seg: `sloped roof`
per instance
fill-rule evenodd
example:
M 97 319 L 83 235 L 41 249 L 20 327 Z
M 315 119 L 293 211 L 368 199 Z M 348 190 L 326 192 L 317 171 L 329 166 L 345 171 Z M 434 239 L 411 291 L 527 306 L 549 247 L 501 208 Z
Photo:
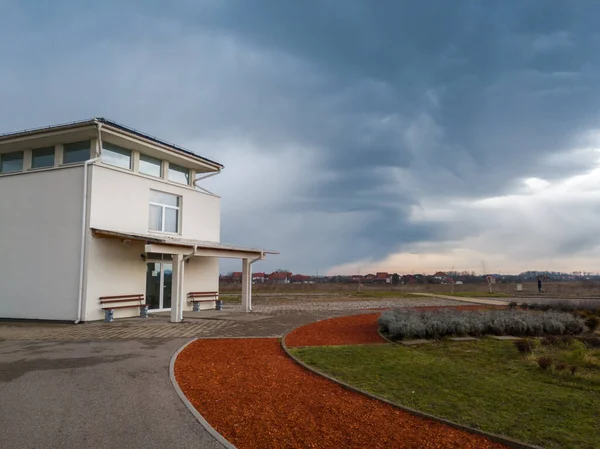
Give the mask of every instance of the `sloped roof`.
M 147 140 L 166 147 L 177 152 L 183 153 L 201 161 L 219 168 L 225 168 L 222 164 L 203 157 L 191 151 L 161 139 L 111 120 L 101 117 L 95 117 L 95 118 L 37 128 L 28 129 L 19 131 L 0 134 L 0 142 L 20 137 L 32 136 L 56 131 L 66 130 L 93 125 L 97 123 L 101 123 L 112 128 L 132 134 L 139 138 Z

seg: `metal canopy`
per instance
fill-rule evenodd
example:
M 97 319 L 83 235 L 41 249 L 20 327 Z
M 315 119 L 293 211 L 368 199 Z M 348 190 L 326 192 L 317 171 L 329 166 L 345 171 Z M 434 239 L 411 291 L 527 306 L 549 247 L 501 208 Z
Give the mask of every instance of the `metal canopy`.
M 197 255 L 203 255 L 219 257 L 230 257 L 237 258 L 253 256 L 259 257 L 268 254 L 280 254 L 275 251 L 230 245 L 207 241 L 184 239 L 168 236 L 150 235 L 93 228 L 91 229 L 94 236 L 102 237 L 117 238 L 125 240 L 133 240 L 144 241 L 147 247 L 151 247 L 152 250 L 146 252 L 153 252 L 171 254 L 188 254 L 190 249 L 197 249 Z M 167 246 L 171 248 L 163 248 Z

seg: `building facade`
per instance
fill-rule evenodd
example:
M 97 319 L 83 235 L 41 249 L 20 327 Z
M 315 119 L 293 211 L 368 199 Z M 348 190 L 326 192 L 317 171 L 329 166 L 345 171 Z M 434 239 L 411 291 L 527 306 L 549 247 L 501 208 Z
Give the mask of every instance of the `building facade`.
M 218 258 L 241 258 L 243 274 L 243 302 L 246 310 L 251 311 L 251 270 L 253 262 L 264 258 L 269 251 L 220 244 L 220 198 L 200 186 L 201 179 L 221 173 L 222 165 L 176 146 L 105 119 L 97 118 L 88 121 L 0 135 L 0 253 L 4 256 L 0 268 L 0 318 L 60 320 L 79 322 L 101 320 L 105 314 L 99 298 L 142 294 L 150 310 L 171 310 L 171 321 L 181 321 L 183 310 L 192 310 L 189 292 L 218 293 L 219 268 Z M 140 315 L 135 300 L 118 302 L 114 309 L 115 318 Z M 215 302 L 206 300 L 201 303 L 201 308 L 214 308 Z

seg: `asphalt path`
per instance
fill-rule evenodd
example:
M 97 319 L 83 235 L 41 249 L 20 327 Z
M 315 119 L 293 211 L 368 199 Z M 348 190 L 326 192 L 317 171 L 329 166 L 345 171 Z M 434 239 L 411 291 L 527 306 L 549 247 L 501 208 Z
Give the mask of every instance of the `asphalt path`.
M 209 449 L 222 447 L 195 419 L 178 397 L 170 382 L 169 373 L 170 358 L 188 339 L 152 339 L 75 342 L 27 341 L 0 341 L 0 449 L 139 448 L 152 449 L 185 448 Z

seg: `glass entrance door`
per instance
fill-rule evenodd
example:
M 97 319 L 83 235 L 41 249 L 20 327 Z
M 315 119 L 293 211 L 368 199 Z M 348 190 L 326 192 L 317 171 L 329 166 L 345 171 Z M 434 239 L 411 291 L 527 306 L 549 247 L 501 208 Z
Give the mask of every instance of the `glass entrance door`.
M 172 279 L 172 263 L 162 262 L 163 273 L 163 277 L 162 300 L 162 308 L 171 308 Z
M 146 300 L 149 305 L 149 309 L 153 310 L 162 309 L 169 309 L 171 306 L 172 269 L 172 262 L 148 262 L 147 267 Z

